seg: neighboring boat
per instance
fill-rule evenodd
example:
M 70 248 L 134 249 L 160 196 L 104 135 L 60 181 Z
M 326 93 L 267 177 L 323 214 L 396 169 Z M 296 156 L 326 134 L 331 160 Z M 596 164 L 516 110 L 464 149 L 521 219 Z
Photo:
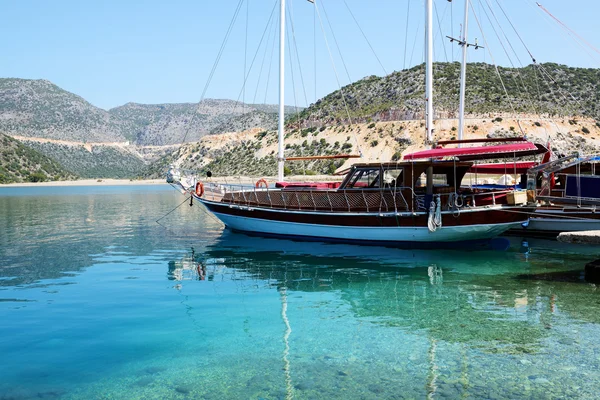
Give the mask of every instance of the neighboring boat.
M 528 215 L 534 208 L 525 197 L 512 196 L 500 202 L 502 193 L 497 191 L 475 190 L 461 187 L 464 176 L 474 163 L 469 160 L 479 160 L 483 155 L 493 158 L 517 154 L 540 154 L 539 146 L 526 141 L 518 143 L 489 146 L 483 150 L 468 148 L 431 150 L 453 160 L 439 160 L 423 152 L 401 162 L 364 163 L 352 165 L 341 184 L 283 184 L 284 145 L 283 94 L 285 1 L 281 0 L 280 37 L 280 68 L 278 182 L 275 188 L 270 188 L 264 180 L 259 180 L 254 187 L 234 189 L 206 182 L 197 182 L 191 194 L 231 230 L 255 234 L 319 240 L 411 247 L 455 247 L 460 243 L 470 244 L 484 242 L 528 221 Z M 432 61 L 432 0 L 427 0 L 426 99 L 425 125 L 428 142 L 433 142 Z M 462 43 L 466 52 L 467 42 L 463 36 Z
M 600 230 L 600 213 L 596 210 L 600 203 L 600 176 L 596 170 L 596 163 L 600 162 L 600 157 L 596 156 L 581 157 L 576 154 L 556 160 L 544 163 L 529 169 L 527 173 L 527 190 L 535 191 L 536 199 L 540 204 L 531 216 L 529 224 L 525 227 L 527 234 L 555 235 L 561 232 L 593 230 Z

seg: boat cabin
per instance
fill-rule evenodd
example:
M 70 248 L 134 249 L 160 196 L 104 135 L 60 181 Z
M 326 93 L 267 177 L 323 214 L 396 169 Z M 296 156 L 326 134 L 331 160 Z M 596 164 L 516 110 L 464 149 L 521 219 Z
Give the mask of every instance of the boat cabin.
M 472 162 L 436 161 L 416 161 L 418 162 L 380 163 L 373 163 L 355 164 L 348 173 L 338 189 L 344 190 L 364 188 L 377 189 L 411 188 L 416 192 L 424 192 L 428 186 L 428 169 L 431 168 L 430 186 L 434 193 L 442 193 L 460 186 L 461 181 L 471 166 Z

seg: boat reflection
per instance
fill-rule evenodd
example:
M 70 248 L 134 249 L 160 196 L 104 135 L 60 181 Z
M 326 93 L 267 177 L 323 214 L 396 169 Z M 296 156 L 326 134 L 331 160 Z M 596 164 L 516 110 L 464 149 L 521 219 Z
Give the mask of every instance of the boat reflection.
M 556 311 L 576 311 L 573 316 L 591 322 L 600 322 L 600 316 L 576 307 L 579 297 L 593 295 L 587 285 L 562 284 L 557 286 L 541 280 L 521 280 L 522 273 L 535 273 L 552 267 L 561 260 L 550 260 L 544 256 L 557 250 L 546 246 L 557 242 L 514 242 L 513 250 L 506 252 L 492 251 L 468 253 L 441 251 L 409 251 L 386 248 L 298 242 L 286 240 L 258 238 L 227 232 L 227 237 L 207 247 L 203 253 L 191 253 L 187 260 L 169 263 L 169 278 L 177 280 L 214 280 L 216 275 L 235 274 L 235 279 L 268 288 L 287 291 L 288 296 L 292 293 L 308 293 L 331 292 L 349 306 L 355 318 L 374 324 L 416 332 L 424 330 L 432 340 L 456 343 L 469 343 L 491 352 L 526 353 L 537 351 L 541 340 L 549 335 Z

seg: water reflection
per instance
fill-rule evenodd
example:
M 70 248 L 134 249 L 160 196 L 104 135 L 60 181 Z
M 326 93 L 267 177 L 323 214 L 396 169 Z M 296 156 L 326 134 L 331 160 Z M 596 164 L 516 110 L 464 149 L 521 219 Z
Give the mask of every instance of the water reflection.
M 201 279 L 196 269 L 201 265 L 211 280 L 214 272 L 211 260 L 219 260 L 218 269 L 225 265 L 263 283 L 300 292 L 334 291 L 350 306 L 356 317 L 369 319 L 374 323 L 414 330 L 425 329 L 437 340 L 473 343 L 489 351 L 520 352 L 533 352 L 552 327 L 553 315 L 560 311 L 573 313 L 574 317 L 595 323 L 600 322 L 600 314 L 584 312 L 588 308 L 581 304 L 587 296 L 596 296 L 596 286 L 587 284 L 580 278 L 575 282 L 564 282 L 558 285 L 536 279 L 528 281 L 523 280 L 523 273 L 540 274 L 564 273 L 564 268 L 582 260 L 577 246 L 567 246 L 551 241 L 538 240 L 520 247 L 513 246 L 511 252 L 492 251 L 469 253 L 438 251 L 409 251 L 383 248 L 313 243 L 309 248 L 304 243 L 285 240 L 255 238 L 233 233 L 224 233 L 222 238 L 200 254 L 190 254 L 193 261 L 188 268 L 194 278 Z M 565 254 L 563 259 L 549 260 L 548 255 L 556 252 Z M 183 271 L 186 264 L 181 262 Z
M 42 280 L 59 278 L 67 274 L 78 272 L 94 263 L 94 256 L 116 247 L 133 255 L 147 255 L 156 249 L 177 249 L 198 243 L 199 238 L 209 240 L 221 231 L 222 227 L 209 220 L 204 221 L 202 212 L 198 207 L 191 209 L 183 207 L 176 210 L 162 226 L 154 222 L 179 205 L 181 198 L 175 195 L 168 186 L 141 186 L 137 187 L 122 187 L 8 188 L 20 190 L 13 195 L 0 195 L 0 229 L 2 239 L 0 245 L 0 287 L 30 284 Z
M 600 379 L 592 373 L 600 367 L 598 336 L 600 332 L 597 288 L 580 280 L 541 279 L 578 268 L 597 256 L 597 248 L 565 246 L 555 242 L 511 238 L 509 251 L 418 251 L 258 238 L 225 231 L 197 207 L 176 209 L 162 227 L 154 222 L 182 201 L 171 193 L 148 190 L 87 195 L 79 193 L 13 200 L 0 197 L 0 228 L 7 228 L 0 250 L 0 347 L 0 397 L 39 398 L 55 392 L 58 398 L 321 398 L 495 398 L 594 397 L 600 387 Z M 61 228 L 36 227 L 42 220 Z
M 538 242 L 523 252 L 517 247 L 508 252 L 463 253 L 403 251 L 393 249 L 311 243 L 310 248 L 300 242 L 257 238 L 225 233 L 220 240 L 169 264 L 169 277 L 180 281 L 186 291 L 201 290 L 197 268 L 203 266 L 208 277 L 229 276 L 243 293 L 272 293 L 279 301 L 266 303 L 263 312 L 274 313 L 279 309 L 284 328 L 279 339 L 284 376 L 278 388 L 301 398 L 334 395 L 325 386 L 332 385 L 338 390 L 348 390 L 352 397 L 370 396 L 391 397 L 399 385 L 406 388 L 407 397 L 506 397 L 567 397 L 594 391 L 600 385 L 578 373 L 576 365 L 594 357 L 593 341 L 580 335 L 583 330 L 598 332 L 599 315 L 581 303 L 597 304 L 596 286 L 578 283 L 519 279 L 523 270 L 533 273 L 566 268 L 562 260 L 551 257 L 561 250 Z M 583 258 L 573 251 L 570 256 L 573 261 Z M 555 382 L 551 392 L 547 392 L 549 382 Z M 323 354 L 311 346 L 327 349 Z M 310 371 L 310 381 L 301 371 Z M 398 374 L 406 375 L 407 380 L 399 379 Z

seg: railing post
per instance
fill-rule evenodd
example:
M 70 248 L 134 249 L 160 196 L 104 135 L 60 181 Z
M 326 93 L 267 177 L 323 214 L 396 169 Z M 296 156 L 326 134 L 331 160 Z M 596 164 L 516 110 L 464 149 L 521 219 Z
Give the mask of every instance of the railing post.
M 326 195 L 327 199 L 330 206 L 330 209 L 333 213 L 333 207 L 329 194 L 328 190 L 326 193 Z
M 350 204 L 347 197 L 347 192 L 344 188 L 344 198 L 346 201 L 348 208 L 348 212 L 351 212 L 351 209 Z

